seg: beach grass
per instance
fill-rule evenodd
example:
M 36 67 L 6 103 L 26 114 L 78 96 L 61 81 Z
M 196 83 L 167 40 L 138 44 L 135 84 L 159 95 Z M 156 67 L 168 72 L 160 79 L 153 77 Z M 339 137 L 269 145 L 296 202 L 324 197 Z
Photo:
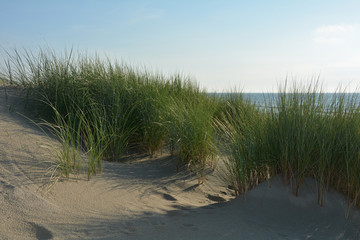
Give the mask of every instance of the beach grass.
M 167 75 L 151 72 L 144 68 L 137 68 L 105 58 L 78 53 L 71 50 L 60 54 L 48 49 L 41 49 L 38 53 L 16 50 L 7 52 L 7 59 L 1 72 L 1 78 L 5 85 L 16 85 L 25 89 L 27 98 L 34 98 L 38 100 L 36 107 L 42 118 L 46 120 L 61 143 L 62 147 L 56 169 L 66 178 L 71 174 L 79 174 L 82 164 L 81 153 L 86 153 L 88 158 L 86 169 L 88 180 L 93 175 L 101 172 L 103 160 L 117 161 L 132 148 L 143 151 L 153 157 L 167 150 L 178 157 L 178 168 L 185 166 L 195 172 L 201 184 L 205 179 L 205 169 L 209 166 L 215 166 L 214 161 L 219 157 L 224 158 L 227 168 L 227 179 L 235 190 L 236 195 L 246 195 L 247 191 L 274 175 L 281 174 L 285 184 L 292 184 L 295 196 L 299 194 L 299 189 L 306 177 L 314 177 L 318 182 L 318 204 L 323 205 L 323 194 L 325 189 L 334 188 L 344 193 L 349 198 L 349 206 L 360 207 L 360 110 L 358 94 L 347 94 L 344 89 L 330 95 L 324 93 L 318 81 L 314 80 L 307 84 L 281 85 L 277 94 L 264 95 L 264 106 L 258 106 L 237 91 L 221 95 L 205 93 L 191 78 L 179 74 Z
M 171 142 L 173 145 L 172 147 L 176 152 L 179 157 L 179 164 L 191 167 L 199 177 L 199 183 L 204 183 L 205 169 L 208 162 L 211 166 L 217 152 L 216 137 L 216 132 L 214 126 L 214 116 L 216 109 L 210 98 L 203 93 L 196 96 L 192 95 L 187 95 L 183 97 L 184 101 L 179 101 L 176 99 L 172 99 L 172 105 L 170 113 L 169 129 Z
M 97 172 L 101 172 L 101 159 L 116 161 L 129 149 L 134 148 L 145 151 L 152 156 L 171 146 L 173 153 L 179 156 L 179 165 L 191 165 L 193 170 L 203 179 L 204 168 L 208 159 L 213 157 L 216 151 L 212 136 L 213 132 L 211 123 L 212 117 L 211 107 L 207 108 L 206 104 L 210 104 L 205 92 L 201 91 L 190 78 L 177 74 L 166 76 L 156 73 L 152 73 L 145 69 L 139 69 L 98 57 L 80 54 L 76 54 L 71 50 L 62 54 L 58 54 L 49 49 L 41 49 L 38 54 L 24 50 L 20 51 L 7 52 L 8 59 L 5 63 L 5 69 L 2 74 L 9 84 L 20 86 L 25 89 L 28 96 L 39 100 L 37 106 L 44 119 L 57 125 L 54 129 L 56 134 L 65 147 L 62 154 L 62 161 L 66 165 L 58 169 L 64 169 L 64 175 L 68 176 L 71 163 L 69 152 L 74 150 L 70 146 L 81 146 L 83 151 L 89 155 L 88 178 Z M 174 115 L 183 117 L 183 121 L 175 121 Z
M 223 95 L 221 100 L 222 104 L 217 115 L 217 125 L 222 135 L 222 149 L 228 157 L 226 164 L 228 171 L 227 178 L 234 189 L 236 195 L 242 195 L 246 198 L 246 192 L 261 182 L 267 179 L 268 175 L 266 157 L 261 155 L 264 142 L 264 124 L 267 117 L 263 111 L 257 108 L 254 103 L 247 99 L 241 94 L 234 92 Z
M 323 191 L 331 187 L 340 191 L 347 195 L 349 200 L 348 205 L 359 206 L 359 190 L 360 134 L 360 102 L 357 94 L 349 94 L 342 90 L 330 95 L 323 93 L 319 83 L 314 81 L 306 85 L 294 85 L 289 87 L 286 83 L 279 90 L 278 94 L 265 98 L 265 108 L 258 108 L 253 104 L 244 102 L 241 94 L 235 95 L 237 99 L 233 99 L 234 94 L 229 95 L 224 120 L 220 121 L 220 128 L 225 134 L 225 145 L 229 157 L 227 163 L 230 179 L 237 194 L 245 194 L 247 190 L 270 177 L 276 174 L 282 174 L 285 184 L 291 183 L 295 195 L 299 195 L 299 189 L 306 177 L 314 177 L 318 182 L 318 204 L 323 205 Z M 242 104 L 234 104 L 234 102 L 242 102 Z

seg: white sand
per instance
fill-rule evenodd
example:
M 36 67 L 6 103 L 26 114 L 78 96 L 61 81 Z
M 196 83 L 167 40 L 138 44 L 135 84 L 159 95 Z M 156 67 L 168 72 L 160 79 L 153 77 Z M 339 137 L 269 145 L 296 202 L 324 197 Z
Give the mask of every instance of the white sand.
M 54 152 L 60 144 L 53 138 L 47 136 L 29 121 L 16 113 L 22 110 L 19 104 L 10 96 L 11 108 L 5 103 L 3 92 L 0 88 L 0 239 L 317 239 L 321 240 L 336 239 L 360 239 L 360 211 L 351 211 L 348 221 L 344 219 L 347 203 L 346 198 L 337 192 L 325 192 L 323 208 L 317 205 L 317 190 L 315 181 L 307 179 L 300 190 L 300 196 L 296 197 L 292 194 L 289 186 L 284 186 L 279 178 L 274 178 L 267 182 L 261 184 L 247 194 L 246 203 L 241 196 L 234 200 L 231 192 L 219 177 L 219 170 L 209 174 L 205 185 L 197 186 L 197 180 L 192 174 L 185 171 L 176 173 L 176 159 L 169 156 L 161 156 L 155 159 L 150 159 L 145 156 L 136 156 L 126 163 L 116 163 L 104 162 L 103 173 L 86 182 L 84 175 L 79 181 L 71 180 L 57 183 L 49 192 L 45 191 L 48 181 L 46 174 L 48 168 L 54 160 Z M 217 203 L 222 198 L 228 202 Z

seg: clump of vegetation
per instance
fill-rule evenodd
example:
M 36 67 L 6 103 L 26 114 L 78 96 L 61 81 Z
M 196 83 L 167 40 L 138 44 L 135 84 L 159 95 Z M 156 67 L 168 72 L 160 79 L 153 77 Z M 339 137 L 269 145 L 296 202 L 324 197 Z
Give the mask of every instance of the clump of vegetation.
M 359 206 L 358 195 L 359 191 L 358 184 L 359 178 L 354 176 L 359 173 L 360 135 L 359 115 L 360 111 L 359 99 L 357 94 L 347 94 L 343 92 L 338 92 L 331 95 L 322 93 L 321 89 L 316 83 L 302 88 L 295 86 L 289 91 L 286 87 L 279 92 L 273 109 L 277 109 L 270 112 L 271 118 L 267 127 L 269 131 L 269 156 L 277 163 L 277 167 L 284 177 L 284 181 L 291 180 L 296 181 L 295 193 L 298 194 L 298 190 L 305 177 L 313 177 L 319 181 L 318 202 L 322 206 L 323 188 L 331 186 L 347 194 L 353 201 L 354 206 Z
M 226 162 L 226 166 L 228 170 L 227 178 L 234 188 L 236 195 L 244 194 L 244 198 L 247 191 L 268 178 L 269 173 L 268 171 L 269 165 L 262 149 L 265 143 L 264 134 L 265 129 L 264 125 L 267 117 L 263 111 L 257 108 L 255 104 L 248 99 L 245 99 L 243 95 L 238 93 L 230 93 L 223 96 L 223 104 L 218 117 L 217 124 L 223 135 L 222 148 L 228 156 L 228 160 Z
M 266 106 L 262 108 L 257 107 L 252 103 L 244 101 L 243 96 L 231 94 L 227 98 L 227 106 L 219 125 L 225 136 L 225 145 L 229 158 L 227 162 L 230 179 L 237 195 L 244 194 L 249 189 L 277 173 L 283 175 L 284 183 L 295 182 L 294 194 L 298 195 L 299 188 L 306 177 L 313 177 L 319 182 L 318 197 L 319 206 L 323 204 L 323 190 L 331 187 L 343 192 L 348 196 L 350 206 L 352 201 L 353 206 L 360 206 L 359 196 L 360 170 L 359 166 L 360 160 L 360 103 L 359 94 L 351 94 L 339 91 L 333 94 L 322 93 L 321 88 L 316 81 L 306 86 L 299 86 L 295 85 L 290 88 L 286 86 L 280 89 L 278 94 L 265 97 L 264 101 Z
M 59 158 L 59 168 L 64 176 L 68 177 L 70 172 L 77 174 L 80 159 L 75 153 L 79 151 L 87 152 L 88 156 L 87 174 L 89 179 L 91 175 L 101 172 L 101 165 L 102 159 L 117 161 L 129 148 L 136 148 L 145 151 L 152 156 L 171 145 L 174 154 L 179 155 L 179 165 L 191 163 L 192 168 L 202 179 L 206 163 L 215 153 L 216 149 L 213 143 L 211 122 L 212 116 L 212 111 L 199 111 L 208 99 L 189 78 L 178 75 L 168 76 L 150 73 L 146 70 L 135 69 L 125 64 L 114 63 L 107 59 L 102 59 L 96 55 L 91 57 L 87 55 L 75 54 L 72 50 L 60 55 L 48 49 L 40 49 L 38 56 L 28 51 L 21 52 L 17 51 L 7 53 L 6 70 L 1 73 L 9 84 L 20 86 L 27 90 L 27 95 L 39 100 L 40 116 L 53 124 L 52 129 L 64 146 Z M 172 121 L 176 118 L 171 113 L 184 117 L 183 121 Z
M 191 167 L 199 176 L 199 183 L 204 183 L 205 167 L 208 162 L 214 161 L 217 151 L 216 140 L 217 142 L 213 118 L 216 109 L 209 98 L 204 93 L 194 98 L 194 96 L 184 96 L 184 101 L 181 102 L 173 99 L 172 108 L 170 114 L 169 128 L 171 133 L 170 138 L 173 145 L 172 147 L 177 153 L 179 157 L 179 164 Z

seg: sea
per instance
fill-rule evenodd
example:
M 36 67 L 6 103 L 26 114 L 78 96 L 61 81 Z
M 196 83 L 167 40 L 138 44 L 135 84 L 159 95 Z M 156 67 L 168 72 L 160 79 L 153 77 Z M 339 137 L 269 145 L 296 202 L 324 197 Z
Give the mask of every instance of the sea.
M 275 102 L 277 98 L 279 94 L 280 93 L 208 93 L 209 95 L 213 95 L 213 94 L 218 97 L 225 97 L 234 94 L 242 94 L 244 98 L 249 100 L 255 104 L 257 106 L 261 108 L 265 108 L 271 101 Z M 335 96 L 338 99 L 340 99 L 339 96 L 343 96 L 345 101 L 354 101 L 355 105 L 360 106 L 360 93 L 356 92 L 358 93 L 320 93 L 323 95 L 323 99 L 327 102 L 325 103 L 331 104 Z M 317 93 L 316 93 L 317 98 L 321 94 Z M 292 93 L 287 93 L 290 94 Z

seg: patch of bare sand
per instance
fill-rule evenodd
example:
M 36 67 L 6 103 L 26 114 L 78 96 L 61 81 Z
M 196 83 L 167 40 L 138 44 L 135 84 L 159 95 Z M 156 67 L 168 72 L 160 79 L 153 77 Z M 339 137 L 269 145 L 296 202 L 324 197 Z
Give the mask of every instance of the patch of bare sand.
M 57 183 L 49 192 L 44 191 L 48 180 L 46 173 L 54 158 L 54 151 L 60 144 L 53 138 L 47 136 L 27 120 L 16 113 L 21 107 L 16 105 L 8 106 L 4 101 L 3 92 L 0 91 L 0 239 L 321 239 L 360 239 L 360 220 L 359 211 L 352 211 L 348 220 L 344 219 L 346 200 L 341 194 L 327 191 L 324 196 L 324 207 L 317 206 L 316 182 L 308 178 L 301 188 L 299 198 L 293 195 L 289 186 L 283 186 L 279 178 L 274 178 L 267 182 L 261 184 L 247 194 L 246 202 L 241 197 L 232 201 L 227 201 L 233 198 L 231 192 L 221 180 L 219 169 L 209 174 L 204 185 L 198 186 L 196 176 L 186 171 L 176 172 L 176 159 L 166 155 L 153 159 L 143 156 L 138 156 L 126 163 L 118 163 L 104 162 L 103 174 L 93 177 L 90 181 L 86 181 L 83 175 L 77 182 L 74 179 Z

